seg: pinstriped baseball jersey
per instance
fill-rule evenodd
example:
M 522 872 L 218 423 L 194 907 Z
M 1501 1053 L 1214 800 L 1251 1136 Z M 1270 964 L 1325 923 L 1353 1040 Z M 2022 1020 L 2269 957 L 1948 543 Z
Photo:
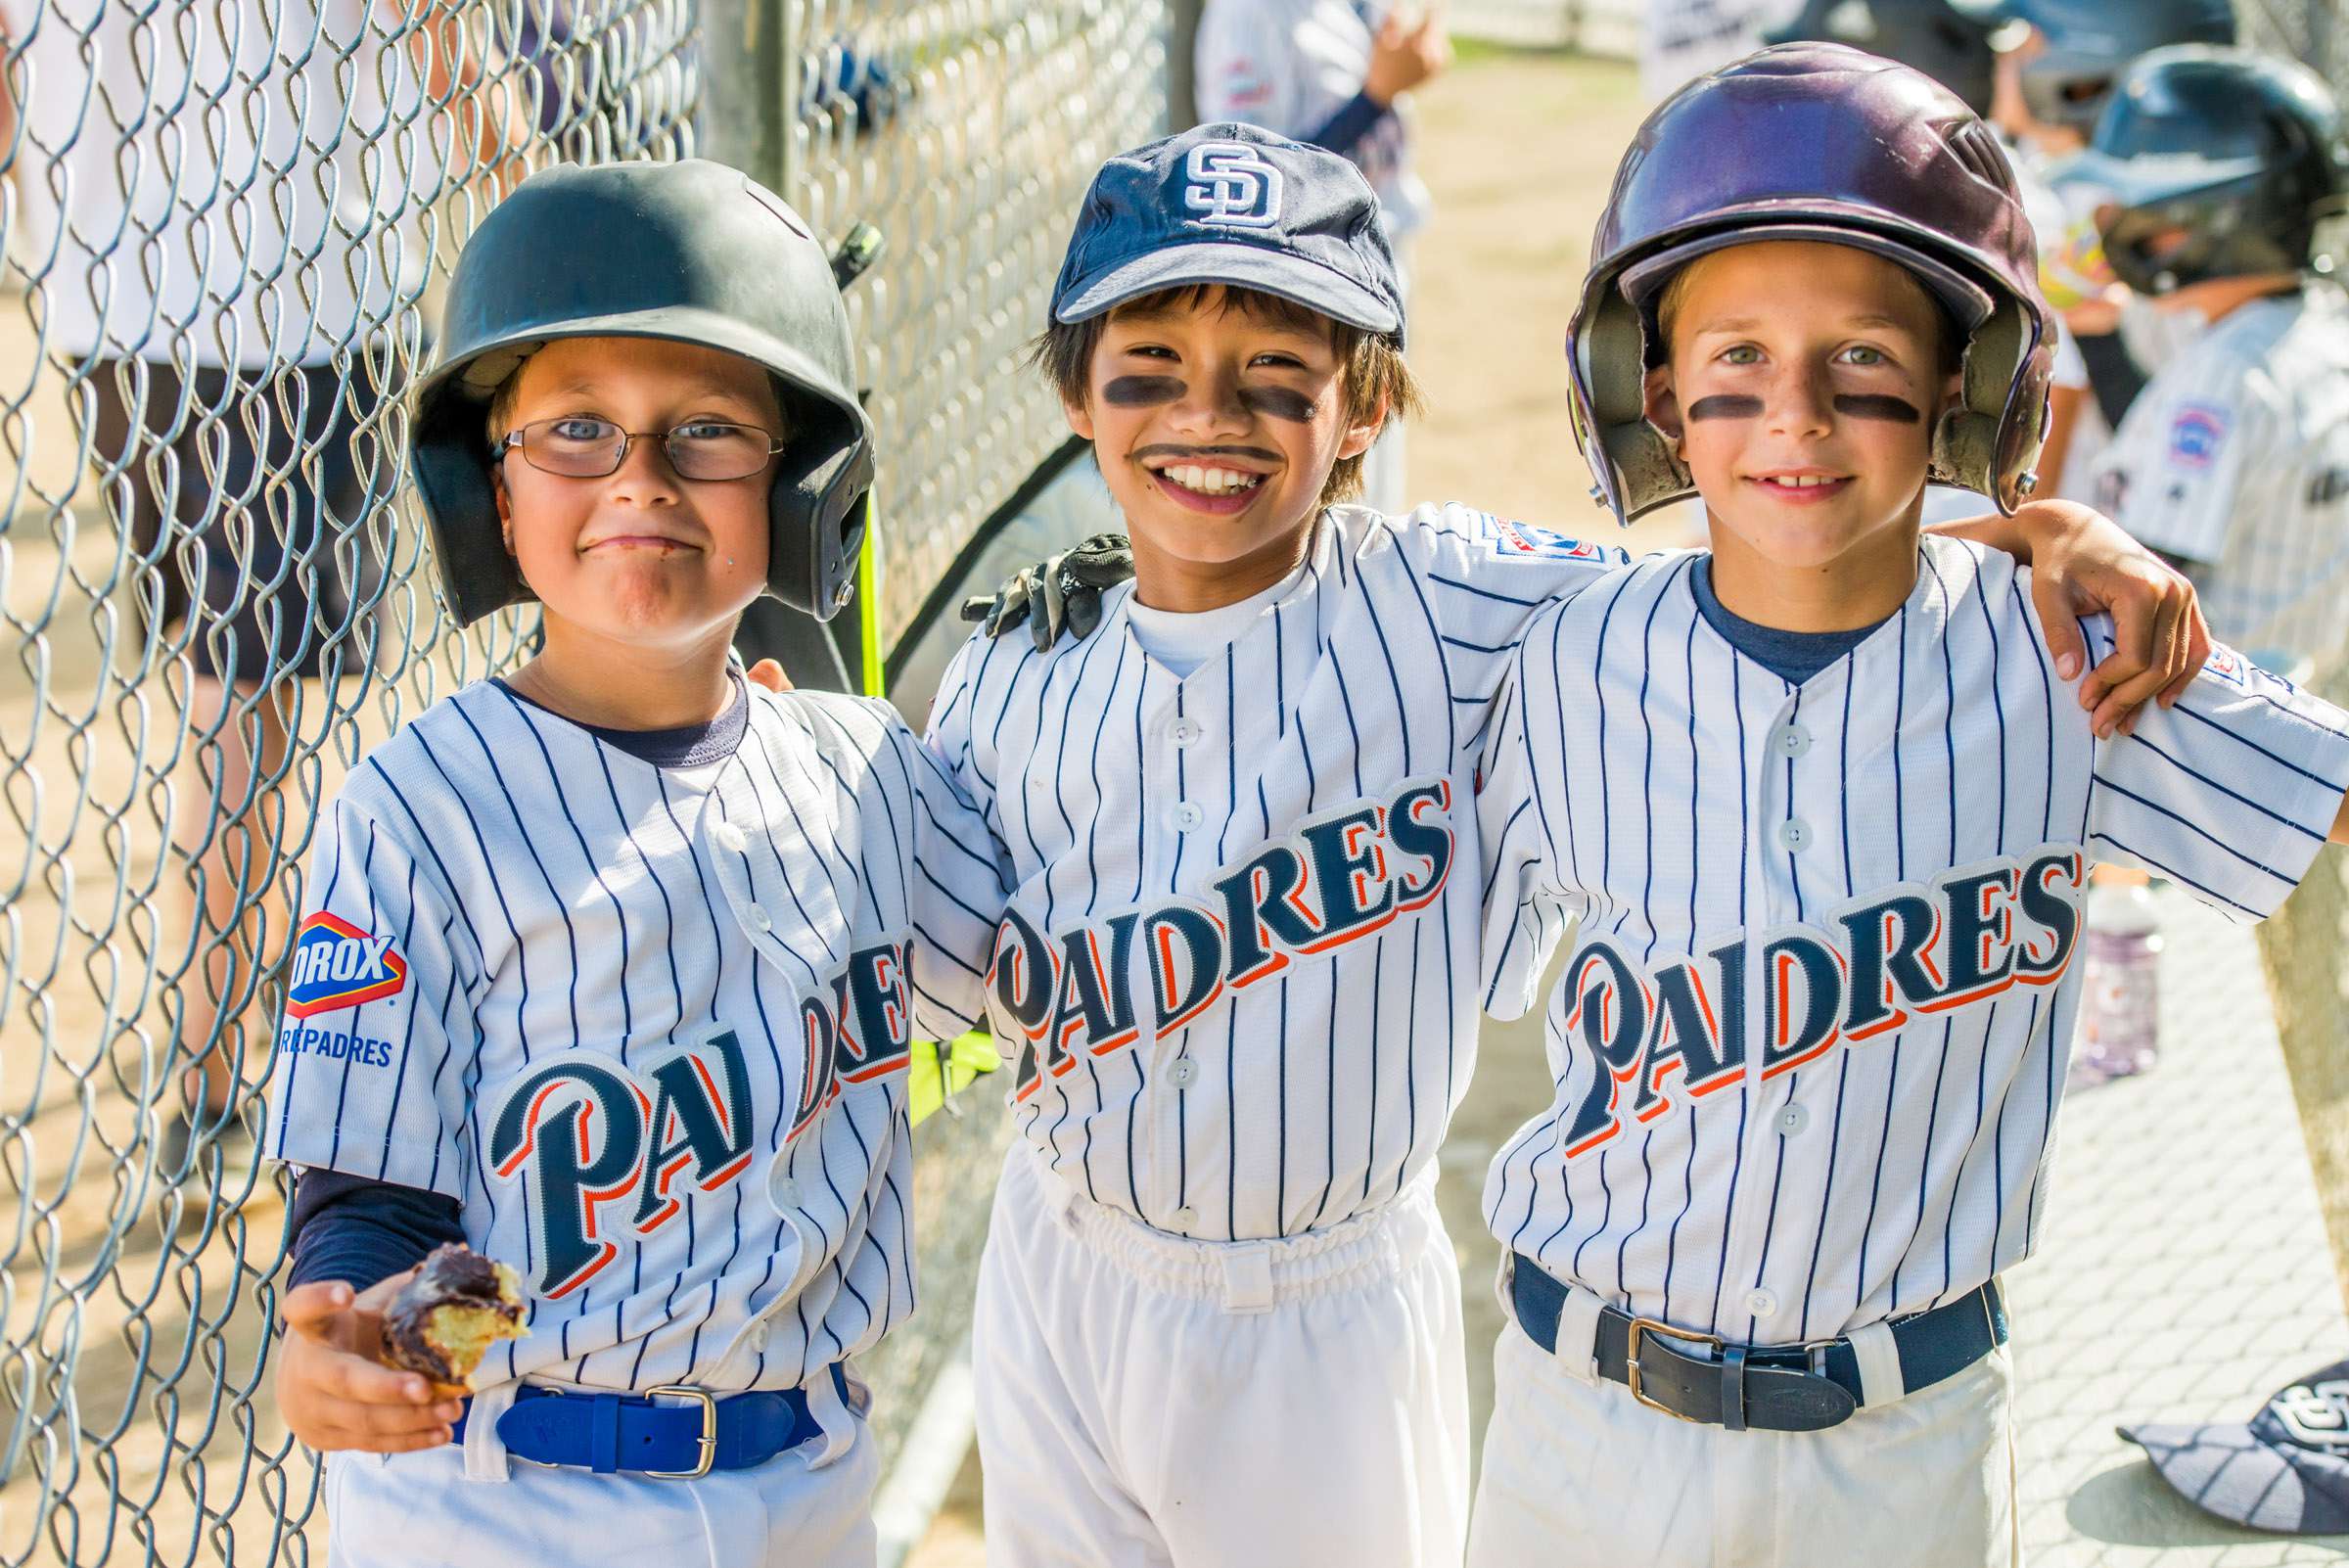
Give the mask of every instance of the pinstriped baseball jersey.
M 1080 1191 L 1164 1229 L 1210 1240 L 1296 1234 L 1387 1203 L 1432 1156 L 1468 1076 L 1475 1043 L 1477 899 L 1471 772 L 1478 737 L 1518 629 L 1541 601 L 1623 555 L 1454 506 L 1391 520 L 1359 507 L 1324 512 L 1306 563 L 1246 631 L 1181 680 L 1146 655 L 1128 626 L 1128 587 L 1105 596 L 1100 629 L 1039 653 L 1024 637 L 973 638 L 947 672 L 930 736 L 1012 853 L 1016 888 L 992 956 L 989 996 L 996 1034 L 1018 1056 L 1009 1090 L 1019 1131 Z
M 468 1242 L 519 1269 L 530 1298 L 530 1336 L 491 1351 L 481 1383 L 530 1375 L 623 1391 L 681 1381 L 727 1389 L 790 1386 L 874 1341 L 914 1305 L 903 1068 L 913 1031 L 949 1037 L 972 1024 L 1003 888 L 985 824 L 889 709 L 860 699 L 751 692 L 749 728 L 730 755 L 658 768 L 493 684 L 474 684 L 429 709 L 353 770 L 327 820 L 308 884 L 277 1055 L 266 1149 L 278 1158 L 443 1193 L 459 1200 Z
M 1698 613 L 1687 555 L 1653 558 L 1592 584 L 1532 623 L 1489 738 L 1481 799 L 1490 1005 L 1501 1017 L 1525 1013 L 1559 933 L 1580 919 L 1544 1022 L 1555 1099 L 1496 1157 L 1486 1188 L 1487 1222 L 1503 1244 L 1635 1313 L 1749 1343 L 1808 1342 L 1929 1307 L 1974 1287 L 2030 1253 L 2078 997 L 2082 899 L 2093 859 L 2126 860 L 2166 875 L 2239 917 L 2265 916 L 2291 890 L 2327 835 L 2349 774 L 2349 718 L 2221 649 L 2174 711 L 2144 710 L 2136 737 L 2097 742 L 2048 655 L 2023 571 L 1996 552 L 1928 536 L 1915 588 L 1897 615 L 1798 688 L 1735 652 Z M 2109 628 L 2091 623 L 2092 663 L 2111 650 Z
M 2098 503 L 2142 542 L 2200 566 L 2194 578 L 2214 632 L 2263 664 L 2286 670 L 2303 660 L 2322 669 L 2349 647 L 2349 300 L 2334 284 L 2314 284 L 2297 294 L 2246 303 L 2196 338 L 2139 395 L 2098 462 Z

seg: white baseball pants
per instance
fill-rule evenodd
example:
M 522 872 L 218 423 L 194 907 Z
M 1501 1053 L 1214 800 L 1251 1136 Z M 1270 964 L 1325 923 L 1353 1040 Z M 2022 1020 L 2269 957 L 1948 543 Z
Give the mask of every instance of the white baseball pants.
M 505 1480 L 470 1478 L 464 1450 L 456 1445 L 398 1455 L 340 1453 L 328 1456 L 325 1486 L 329 1568 L 875 1568 L 877 1545 L 871 1511 L 880 1460 L 861 1417 L 836 1409 L 822 1412 L 827 1429 L 850 1440 L 829 1463 L 814 1463 L 834 1443 L 815 1439 L 758 1467 L 679 1481 L 497 1459 L 473 1466 L 477 1475 L 504 1469 Z
M 1452 1568 L 1465 1542 L 1468 1443 L 1457 1263 L 1434 1203 L 1432 1170 L 1388 1208 L 1299 1238 L 1221 1244 L 1174 1237 L 1090 1203 L 1015 1142 L 996 1200 L 979 1286 L 974 1350 L 988 1556 L 992 1568 Z
M 2011 1360 L 2004 1346 L 1953 1378 L 1886 1404 L 1864 1407 L 1843 1423 L 1818 1432 L 1732 1431 L 1681 1419 L 1635 1403 L 1626 1386 L 1589 1373 L 1587 1340 L 1579 1368 L 1543 1350 L 1510 1319 L 1496 1348 L 1497 1404 L 1487 1431 L 1468 1559 L 1471 1568 L 1817 1568 L 1825 1564 L 1899 1564 L 1903 1568 L 2011 1568 L 2019 1563 Z

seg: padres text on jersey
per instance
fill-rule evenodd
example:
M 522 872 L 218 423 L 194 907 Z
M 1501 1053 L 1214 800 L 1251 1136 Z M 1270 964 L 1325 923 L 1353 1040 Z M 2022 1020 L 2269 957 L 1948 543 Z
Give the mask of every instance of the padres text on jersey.
M 1010 849 L 1017 885 L 993 950 L 989 996 L 997 1037 L 1018 1059 L 1009 1088 L 1020 1130 L 1061 1179 L 1160 1228 L 1213 1240 L 1297 1235 L 1389 1202 L 1430 1161 L 1469 1075 L 1477 1031 L 1474 761 L 1492 698 L 1520 627 L 1546 597 L 1621 562 L 1623 553 L 1462 508 L 1425 508 L 1405 519 L 1341 506 L 1321 516 L 1307 563 L 1241 637 L 1181 680 L 1146 655 L 1128 627 L 1128 587 L 1106 596 L 1099 629 L 1039 654 L 1023 638 L 974 638 L 943 683 L 931 739 Z

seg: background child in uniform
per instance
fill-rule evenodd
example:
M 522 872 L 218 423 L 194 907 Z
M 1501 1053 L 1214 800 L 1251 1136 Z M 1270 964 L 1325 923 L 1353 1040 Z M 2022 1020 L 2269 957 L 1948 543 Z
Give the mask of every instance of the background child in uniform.
M 2303 66 L 2245 50 L 2186 46 L 2149 53 L 2130 69 L 2093 145 L 2066 175 L 2096 206 L 2107 260 L 2123 283 L 2183 328 L 2181 346 L 2137 397 L 2096 470 L 2098 503 L 2142 540 L 2182 563 L 2197 582 L 2216 632 L 2265 668 L 2300 678 L 2334 666 L 2349 645 L 2349 303 L 2334 278 L 2303 270 L 2318 256 L 2318 228 L 2349 188 L 2349 154 L 2331 90 Z

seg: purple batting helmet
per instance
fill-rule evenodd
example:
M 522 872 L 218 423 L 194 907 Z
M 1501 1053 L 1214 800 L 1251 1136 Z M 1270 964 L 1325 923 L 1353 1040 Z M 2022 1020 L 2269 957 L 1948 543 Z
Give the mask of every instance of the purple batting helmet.
M 2009 513 L 2037 483 L 2031 472 L 2044 434 L 2054 333 L 2039 291 L 2037 247 L 2004 154 L 1990 128 L 1945 88 L 1911 69 L 1837 44 L 1798 43 L 1769 48 L 1689 83 L 1648 116 L 1619 167 L 1569 339 L 1576 433 L 1598 483 L 1593 495 L 1626 522 L 1694 491 L 1669 440 L 1643 417 L 1642 375 L 1660 350 L 1653 306 L 1672 274 L 1694 257 L 1732 245 L 1769 240 L 1824 241 L 1869 250 L 1913 271 L 1966 334 L 1961 397 L 1934 431 L 1930 478 L 1982 492 Z

